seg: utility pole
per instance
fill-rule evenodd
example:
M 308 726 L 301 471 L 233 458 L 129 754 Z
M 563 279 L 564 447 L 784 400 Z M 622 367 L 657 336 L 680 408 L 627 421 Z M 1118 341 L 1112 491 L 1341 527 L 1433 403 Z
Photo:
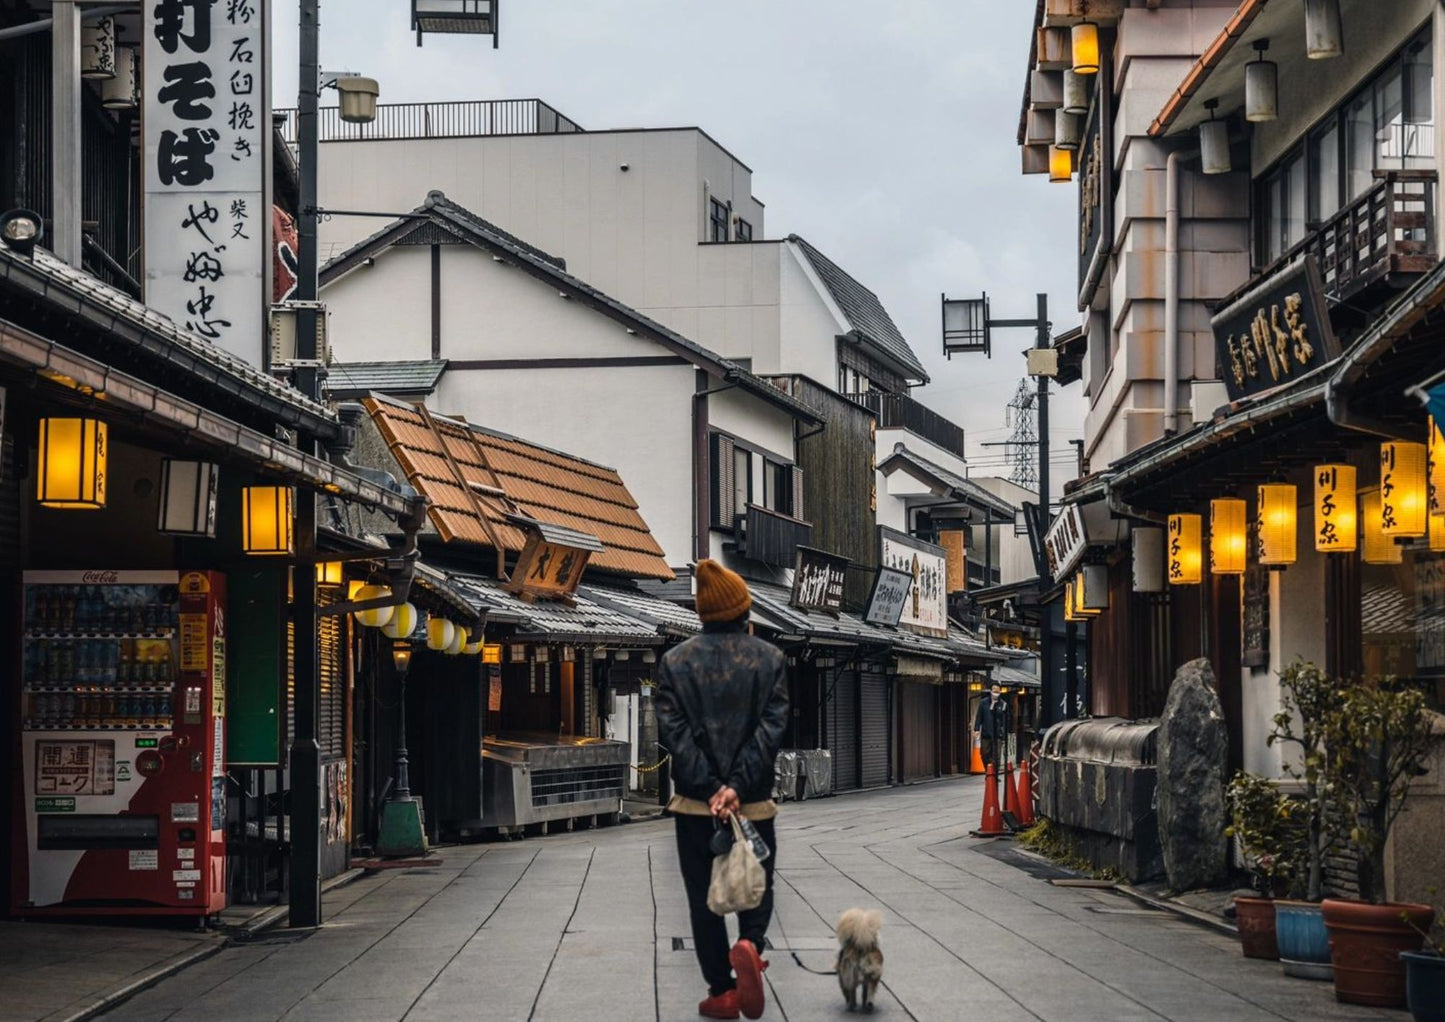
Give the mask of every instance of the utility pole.
M 1040 522 L 1040 536 L 1047 532 L 1050 521 L 1050 509 L 1048 377 L 1040 373 L 1037 378 L 1038 424 L 1038 470 Z M 1040 674 L 1043 708 L 1043 718 L 1039 723 L 1040 730 L 1054 723 L 1056 679 L 1054 665 L 1054 621 L 1057 603 L 1044 603 L 1041 618 Z M 1036 349 L 1045 350 L 1051 346 L 1051 326 L 1048 319 L 1047 295 L 1039 292 L 1036 297 L 1037 305 Z M 1066 719 L 1069 715 L 1067 707 L 1063 715 Z
M 304 488 L 298 494 L 296 514 L 296 567 L 293 571 L 292 623 L 294 630 L 294 736 L 289 750 L 291 843 L 289 921 L 292 927 L 315 927 L 321 925 L 321 764 L 317 730 L 319 703 L 315 563 L 316 537 L 316 494 Z M 299 153 L 298 264 L 296 300 L 303 303 L 316 303 L 318 287 L 317 209 L 319 69 L 319 0 L 301 0 L 297 132 Z M 297 316 L 296 387 L 309 398 L 320 400 L 316 309 L 302 305 Z M 315 437 L 299 436 L 299 448 L 310 455 L 316 452 Z

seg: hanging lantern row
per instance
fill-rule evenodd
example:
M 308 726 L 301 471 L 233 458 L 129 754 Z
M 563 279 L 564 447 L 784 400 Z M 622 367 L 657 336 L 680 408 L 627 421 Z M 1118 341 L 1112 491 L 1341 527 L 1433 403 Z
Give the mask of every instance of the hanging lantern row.
M 1202 582 L 1202 539 L 1201 516 L 1197 514 L 1182 513 L 1170 515 L 1168 519 L 1167 554 L 1169 583 L 1176 585 L 1196 585 Z
M 1236 498 L 1222 498 L 1211 501 L 1210 524 L 1210 563 L 1211 573 L 1217 575 L 1230 575 L 1243 574 L 1247 565 L 1247 505 L 1244 500 Z
M 427 617 L 424 628 L 426 648 L 449 655 L 483 655 L 483 663 L 500 663 L 501 646 L 488 646 L 481 638 L 472 641 L 467 628 L 441 617 Z M 405 642 L 415 634 L 421 619 L 418 609 L 410 601 L 398 605 L 354 611 L 352 616 L 360 626 L 379 628 L 384 635 L 398 642 Z M 383 599 L 391 596 L 390 587 L 368 584 L 357 587 L 351 594 L 351 599 L 356 602 Z

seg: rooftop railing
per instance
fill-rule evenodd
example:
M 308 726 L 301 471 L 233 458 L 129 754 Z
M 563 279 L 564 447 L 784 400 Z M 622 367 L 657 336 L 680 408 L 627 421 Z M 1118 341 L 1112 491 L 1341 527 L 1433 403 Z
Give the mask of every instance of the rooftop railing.
M 376 120 L 363 124 L 342 122 L 338 107 L 326 107 L 319 110 L 319 137 L 322 142 L 354 140 L 403 140 L 520 135 L 543 135 L 582 132 L 580 125 L 537 98 L 389 104 L 378 104 Z M 296 144 L 296 109 L 290 108 L 276 111 L 284 116 L 281 126 L 284 139 L 290 145 Z

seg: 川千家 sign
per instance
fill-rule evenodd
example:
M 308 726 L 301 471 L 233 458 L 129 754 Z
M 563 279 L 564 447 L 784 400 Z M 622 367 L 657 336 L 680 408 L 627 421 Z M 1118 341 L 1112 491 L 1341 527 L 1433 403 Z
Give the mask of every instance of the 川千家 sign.
M 1231 402 L 1285 384 L 1339 357 L 1340 349 L 1331 327 L 1318 269 L 1311 256 L 1272 276 L 1213 317 L 1211 323 L 1215 340 L 1217 374 L 1225 383 Z

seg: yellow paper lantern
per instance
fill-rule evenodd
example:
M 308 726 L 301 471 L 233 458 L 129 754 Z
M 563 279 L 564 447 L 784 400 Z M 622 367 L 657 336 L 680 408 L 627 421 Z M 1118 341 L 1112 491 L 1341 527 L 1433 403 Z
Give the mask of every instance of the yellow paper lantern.
M 343 575 L 344 567 L 343 562 L 319 562 L 316 566 L 316 580 L 318 585 L 340 586 L 343 582 Z
M 1427 529 L 1428 504 L 1426 463 L 1427 457 L 1426 444 L 1394 441 L 1381 444 L 1381 527 L 1384 535 L 1394 538 L 1412 538 L 1425 536 Z
M 357 623 L 366 627 L 382 627 L 388 624 L 393 618 L 397 609 L 394 605 L 377 608 L 355 611 L 353 616 Z M 363 585 L 355 592 L 354 599 L 357 602 L 386 598 L 392 595 L 389 587 L 378 585 Z
M 409 638 L 415 632 L 419 618 L 419 613 L 414 604 L 407 602 L 391 608 L 393 612 L 389 621 L 382 624 L 381 629 L 384 635 L 390 638 L 400 640 Z
M 452 622 L 442 618 L 432 617 L 427 621 L 427 648 L 437 652 L 445 652 L 453 641 L 456 629 Z
M 1171 584 L 1180 585 L 1200 584 L 1202 580 L 1202 517 L 1197 514 L 1175 514 L 1168 517 L 1168 577 Z
M 1073 172 L 1073 152 L 1051 145 L 1049 149 L 1048 162 L 1050 182 L 1063 183 L 1071 181 Z
M 453 656 L 461 654 L 467 642 L 468 634 L 467 629 L 461 626 L 454 626 L 454 632 L 452 640 L 445 649 L 445 653 Z
M 1098 74 L 1100 67 L 1100 45 L 1098 24 L 1087 21 L 1083 21 L 1072 26 L 1071 35 L 1072 69 L 1075 74 Z
M 1372 488 L 1360 494 L 1360 514 L 1363 543 L 1362 558 L 1365 564 L 1384 565 L 1399 564 L 1403 562 L 1403 550 L 1393 539 L 1385 535 L 1382 530 L 1381 496 L 1379 488 Z
M 478 637 L 475 641 L 471 641 L 466 644 L 462 651 L 463 655 L 470 656 L 475 656 L 481 652 L 485 643 L 484 637 Z
M 1220 575 L 1243 574 L 1247 566 L 1247 502 L 1237 498 L 1221 498 L 1210 501 L 1210 565 L 1212 573 Z
M 1258 514 L 1259 564 L 1269 566 L 1281 566 L 1293 564 L 1297 558 L 1297 488 L 1291 484 L 1263 484 L 1258 487 Z
M 1427 467 L 1428 481 L 1429 515 L 1445 515 L 1445 437 L 1432 416 L 1428 421 L 1428 463 Z
M 1431 552 L 1445 552 L 1445 516 L 1431 514 L 1429 518 L 1428 547 Z
M 39 421 L 37 481 L 37 500 L 42 506 L 59 509 L 100 509 L 106 506 L 106 479 L 108 436 L 107 424 L 98 420 L 79 418 L 46 418 Z
M 1315 550 L 1326 553 L 1353 553 L 1358 547 L 1358 527 L 1356 489 L 1357 473 L 1355 467 L 1347 464 L 1327 464 L 1314 467 L 1314 524 Z
M 291 555 L 294 551 L 294 491 L 291 487 L 255 486 L 242 488 L 243 519 L 243 546 L 246 553 L 252 555 Z

